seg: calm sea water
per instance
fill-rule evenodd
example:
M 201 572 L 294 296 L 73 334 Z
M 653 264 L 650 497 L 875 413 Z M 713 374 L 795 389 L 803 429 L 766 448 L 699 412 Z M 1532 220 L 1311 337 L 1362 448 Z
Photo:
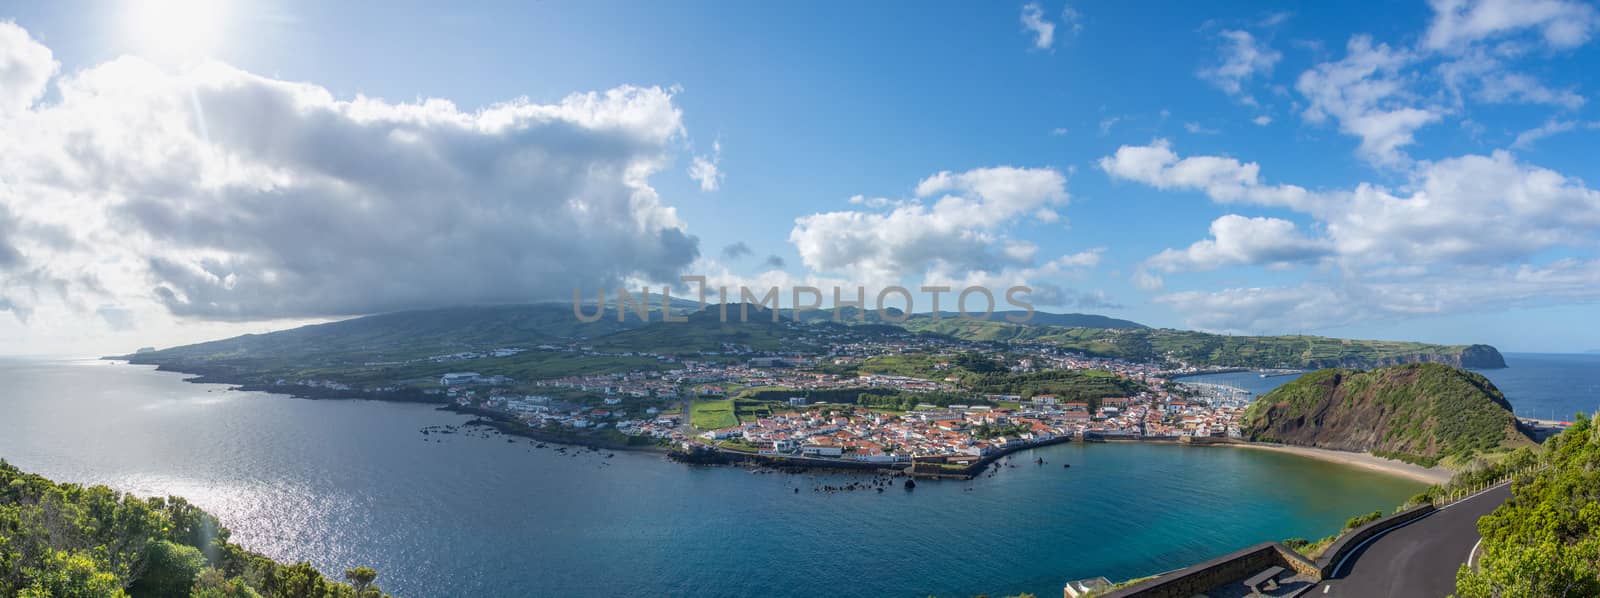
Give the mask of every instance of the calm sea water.
M 815 494 L 812 487 L 853 478 L 803 475 L 754 475 L 741 468 L 689 468 L 646 453 L 559 455 L 517 439 L 446 436 L 443 443 L 425 441 L 419 428 L 465 420 L 424 406 L 361 401 L 310 401 L 187 383 L 182 376 L 138 366 L 97 362 L 0 362 L 0 458 L 64 482 L 99 483 L 144 495 L 181 494 L 220 516 L 243 545 L 283 560 L 308 560 L 327 572 L 363 564 L 377 567 L 383 587 L 404 596 L 957 596 L 1026 592 L 1056 596 L 1065 580 L 1100 575 L 1120 579 L 1166 571 L 1264 540 L 1328 535 L 1353 514 L 1392 507 L 1421 488 L 1415 483 L 1289 455 L 1236 449 L 1129 444 L 1061 445 L 1015 456 L 1016 467 L 989 478 L 921 484 L 914 492 Z M 1050 463 L 1042 468 L 1028 462 L 1040 455 Z
M 1505 357 L 1508 367 L 1499 369 L 1475 370 L 1491 380 L 1505 395 L 1518 416 L 1568 420 L 1577 412 L 1594 413 L 1600 409 L 1600 354 L 1568 354 L 1506 353 Z M 1185 377 L 1184 381 L 1203 382 L 1230 385 L 1261 395 L 1298 377 L 1280 376 L 1262 378 L 1252 371 Z

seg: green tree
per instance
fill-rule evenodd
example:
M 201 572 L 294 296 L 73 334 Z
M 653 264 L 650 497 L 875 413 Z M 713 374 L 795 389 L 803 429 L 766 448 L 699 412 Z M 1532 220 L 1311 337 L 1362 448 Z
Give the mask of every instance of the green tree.
M 271 596 L 285 598 L 323 598 L 329 592 L 326 580 L 309 562 L 302 561 L 293 565 L 277 568 L 270 579 L 268 590 Z
M 200 574 L 190 594 L 190 598 L 260 598 L 260 594 L 254 590 L 240 578 L 228 578 L 223 571 L 213 568 L 208 568 Z
M 25 573 L 32 581 L 16 595 L 20 598 L 124 598 L 128 596 L 123 590 L 119 581 L 115 575 L 104 570 L 94 557 L 81 553 L 70 553 L 66 551 L 52 551 L 39 568 Z
M 1463 566 L 1457 573 L 1457 595 L 1463 598 L 1546 598 L 1600 596 L 1600 443 L 1591 431 L 1592 424 L 1587 417 L 1578 417 L 1571 428 L 1546 442 L 1543 453 L 1545 467 L 1515 481 L 1512 499 L 1478 521 L 1478 527 L 1483 539 L 1476 569 Z
M 350 582 L 355 591 L 357 596 L 365 596 L 377 576 L 377 572 L 371 568 L 365 567 L 359 567 L 346 570 L 344 574 L 346 580 Z
M 151 543 L 145 570 L 127 589 L 134 598 L 160 598 L 186 595 L 194 585 L 201 572 L 207 567 L 207 560 L 197 548 L 162 540 Z

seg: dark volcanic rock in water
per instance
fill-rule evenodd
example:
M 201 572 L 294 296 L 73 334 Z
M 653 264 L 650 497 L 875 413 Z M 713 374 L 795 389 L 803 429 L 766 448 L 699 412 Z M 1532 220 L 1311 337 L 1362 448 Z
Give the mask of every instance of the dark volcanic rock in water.
M 904 483 L 904 489 L 910 491 L 908 490 L 913 490 L 916 486 L 916 482 L 912 479 L 907 479 Z

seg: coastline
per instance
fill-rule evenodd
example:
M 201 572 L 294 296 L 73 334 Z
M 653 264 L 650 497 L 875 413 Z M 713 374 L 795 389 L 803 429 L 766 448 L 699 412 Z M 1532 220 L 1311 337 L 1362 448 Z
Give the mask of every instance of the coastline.
M 381 394 L 374 396 L 349 396 L 352 393 L 300 387 L 282 387 L 254 384 L 240 380 L 228 380 L 226 376 L 128 360 L 131 365 L 153 365 L 157 371 L 171 371 L 194 375 L 185 382 L 232 385 L 232 390 L 256 391 L 293 398 L 312 399 L 349 399 L 409 403 L 434 403 L 442 411 L 449 411 L 486 418 L 502 433 L 558 444 L 615 450 L 666 453 L 671 451 L 658 445 L 629 445 L 611 442 L 604 438 L 552 434 L 522 426 L 509 426 L 504 415 L 472 408 L 464 408 L 440 401 Z M 1229 446 L 1281 452 L 1371 470 L 1428 484 L 1446 484 L 1455 473 L 1440 466 L 1429 468 L 1363 453 L 1308 447 L 1230 440 L 1188 443 L 1172 439 L 1114 438 L 1095 440 L 1101 442 L 1148 442 L 1182 444 L 1197 446 Z M 1045 443 L 1011 448 L 987 457 L 964 471 L 943 476 L 973 478 L 994 460 L 1009 454 L 1049 444 L 1071 441 L 1069 437 Z M 806 468 L 830 469 L 819 463 L 792 460 L 784 465 Z M 771 457 L 728 451 L 733 454 L 748 457 Z M 295 391 L 325 391 L 301 394 Z M 762 459 L 742 459 L 757 462 Z
M 1325 461 L 1357 467 L 1406 478 L 1425 483 L 1442 485 L 1448 483 L 1455 473 L 1441 466 L 1429 468 L 1396 460 L 1376 456 L 1369 453 L 1360 453 L 1310 447 L 1248 442 L 1231 442 L 1229 443 L 1217 443 L 1211 446 L 1232 446 L 1258 450 L 1282 452 Z
M 1424 483 L 1442 485 L 1448 483 L 1455 473 L 1441 466 L 1427 468 L 1397 460 L 1375 456 L 1370 453 L 1256 442 L 1233 439 L 1216 438 L 1188 441 L 1172 438 L 1144 438 L 1122 437 L 1097 439 L 1092 442 L 1117 443 L 1143 443 L 1166 444 L 1201 447 L 1231 447 L 1280 452 L 1360 468 Z

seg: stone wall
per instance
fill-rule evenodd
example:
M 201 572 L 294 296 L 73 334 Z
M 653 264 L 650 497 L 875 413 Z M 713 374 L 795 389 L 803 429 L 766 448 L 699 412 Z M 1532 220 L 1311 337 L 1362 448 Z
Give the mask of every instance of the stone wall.
M 1345 533 L 1327 547 L 1317 561 L 1320 572 L 1319 578 L 1329 578 L 1336 574 L 1335 569 L 1343 558 L 1357 548 L 1364 541 L 1382 532 L 1410 522 L 1427 515 L 1436 510 L 1430 503 L 1375 520 Z
M 1321 580 L 1333 576 L 1341 560 L 1367 540 L 1385 531 L 1413 521 L 1434 511 L 1433 505 L 1423 505 L 1379 519 L 1344 533 L 1328 547 L 1315 563 L 1278 542 L 1266 542 L 1128 587 L 1104 594 L 1099 598 L 1187 598 L 1244 578 L 1273 566 L 1282 566 L 1298 574 Z
M 1317 565 L 1278 542 L 1266 542 L 1131 586 L 1101 595 L 1101 598 L 1187 598 L 1210 590 L 1218 586 L 1247 577 L 1273 566 L 1282 566 L 1297 573 L 1317 576 Z

